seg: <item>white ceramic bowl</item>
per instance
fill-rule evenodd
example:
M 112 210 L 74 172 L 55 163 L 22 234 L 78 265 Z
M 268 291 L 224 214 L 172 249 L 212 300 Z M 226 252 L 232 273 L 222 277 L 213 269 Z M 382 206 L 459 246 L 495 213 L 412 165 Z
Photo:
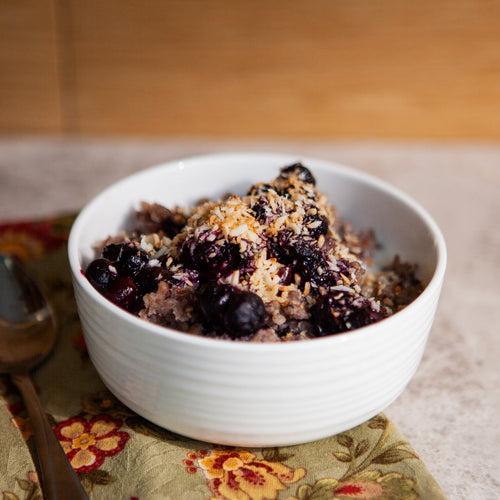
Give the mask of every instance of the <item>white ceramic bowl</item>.
M 126 405 L 152 422 L 185 436 L 210 442 L 240 446 L 267 446 L 290 445 L 322 438 L 352 428 L 383 410 L 400 395 L 419 365 L 436 310 L 446 265 L 446 248 L 440 231 L 430 216 L 406 195 L 383 182 L 360 172 L 322 160 L 277 154 L 238 153 L 196 157 L 172 162 L 142 171 L 111 186 L 87 205 L 74 223 L 69 240 L 69 256 L 78 308 L 90 357 L 106 386 Z M 421 295 L 402 311 L 380 322 L 345 334 L 289 343 L 267 344 L 240 343 L 191 335 L 149 323 L 122 310 L 101 296 L 80 272 L 93 257 L 92 244 L 125 228 L 129 216 L 140 200 L 162 203 L 167 206 L 188 205 L 203 197 L 215 197 L 230 191 L 242 194 L 253 182 L 273 180 L 281 167 L 301 160 L 317 178 L 317 186 L 356 228 L 373 228 L 389 254 L 398 253 L 403 259 L 418 263 L 426 286 Z

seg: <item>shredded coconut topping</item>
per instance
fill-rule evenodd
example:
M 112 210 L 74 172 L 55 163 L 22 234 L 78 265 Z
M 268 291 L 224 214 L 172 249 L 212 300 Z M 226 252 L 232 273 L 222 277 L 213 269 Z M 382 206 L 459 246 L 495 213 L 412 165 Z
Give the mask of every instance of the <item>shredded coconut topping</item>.
M 136 214 L 137 227 L 129 234 L 122 234 L 103 243 L 102 257 L 113 254 L 108 267 L 111 282 L 123 271 L 144 290 L 137 305 L 125 306 L 130 310 L 139 306 L 138 315 L 148 320 L 188 332 L 226 338 L 261 341 L 286 341 L 333 334 L 366 325 L 379 320 L 404 306 L 418 294 L 421 288 L 414 275 L 415 267 L 401 262 L 396 258 L 391 268 L 378 273 L 367 272 L 367 264 L 376 242 L 371 231 L 356 232 L 346 223 L 338 219 L 336 210 L 316 188 L 314 178 L 307 168 L 298 163 L 281 169 L 280 175 L 268 183 L 255 183 L 243 196 L 229 195 L 218 201 L 203 201 L 193 207 L 168 209 L 160 205 L 144 203 Z M 141 283 L 143 273 L 154 282 Z M 125 254 L 131 260 L 124 265 Z

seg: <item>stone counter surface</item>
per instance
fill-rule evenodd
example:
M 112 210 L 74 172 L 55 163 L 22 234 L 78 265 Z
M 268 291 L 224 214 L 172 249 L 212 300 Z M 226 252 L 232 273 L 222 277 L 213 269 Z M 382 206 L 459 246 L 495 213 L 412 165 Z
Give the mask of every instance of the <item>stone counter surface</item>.
M 295 153 L 298 157 L 313 156 L 343 163 L 380 177 L 408 193 L 428 210 L 442 229 L 448 246 L 448 266 L 441 300 L 423 360 L 415 376 L 401 397 L 388 408 L 386 413 L 408 439 L 450 499 L 492 499 L 500 497 L 500 331 L 500 145 L 485 143 L 324 142 L 251 140 L 171 139 L 159 141 L 38 138 L 28 137 L 2 137 L 0 141 L 0 220 L 19 220 L 76 211 L 101 190 L 118 179 L 144 168 L 173 159 L 199 154 L 234 151 L 269 151 Z

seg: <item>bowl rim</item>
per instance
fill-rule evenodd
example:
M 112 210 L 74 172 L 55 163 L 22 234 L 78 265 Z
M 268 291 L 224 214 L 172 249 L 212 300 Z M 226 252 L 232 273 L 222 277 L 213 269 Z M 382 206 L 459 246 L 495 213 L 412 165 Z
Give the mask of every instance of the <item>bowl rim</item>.
M 141 330 L 146 330 L 157 337 L 174 340 L 183 344 L 209 348 L 218 348 L 227 352 L 239 351 L 254 352 L 300 350 L 315 349 L 324 344 L 352 342 L 367 335 L 372 336 L 377 331 L 384 330 L 413 312 L 430 295 L 441 288 L 447 264 L 447 250 L 444 237 L 436 222 L 423 206 L 402 190 L 373 175 L 334 161 L 290 153 L 251 152 L 238 151 L 197 155 L 174 159 L 142 169 L 111 184 L 95 196 L 82 208 L 72 225 L 68 239 L 67 249 L 70 267 L 75 282 L 81 286 L 90 298 L 111 313 Z M 333 169 L 356 180 L 369 184 L 405 205 L 421 219 L 430 231 L 436 249 L 437 261 L 429 281 L 420 295 L 403 309 L 378 322 L 340 334 L 310 339 L 306 341 L 257 343 L 249 342 L 237 342 L 191 334 L 149 322 L 115 305 L 99 293 L 84 276 L 79 257 L 79 235 L 94 205 L 107 196 L 109 192 L 117 190 L 122 185 L 130 182 L 134 179 L 164 169 L 183 169 L 189 164 L 204 162 L 208 163 L 223 159 L 227 161 L 232 159 L 275 160 L 277 165 L 300 161 L 306 164 L 314 164 L 313 168 Z

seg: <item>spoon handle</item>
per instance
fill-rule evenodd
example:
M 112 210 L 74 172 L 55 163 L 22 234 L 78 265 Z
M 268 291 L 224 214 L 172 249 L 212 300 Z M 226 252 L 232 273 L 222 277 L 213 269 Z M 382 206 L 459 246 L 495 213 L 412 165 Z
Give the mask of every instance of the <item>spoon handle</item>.
M 11 378 L 20 391 L 31 420 L 42 477 L 42 485 L 45 497 L 50 500 L 73 500 L 83 499 L 88 500 L 88 497 L 48 421 L 32 382 L 29 374 L 14 374 Z

